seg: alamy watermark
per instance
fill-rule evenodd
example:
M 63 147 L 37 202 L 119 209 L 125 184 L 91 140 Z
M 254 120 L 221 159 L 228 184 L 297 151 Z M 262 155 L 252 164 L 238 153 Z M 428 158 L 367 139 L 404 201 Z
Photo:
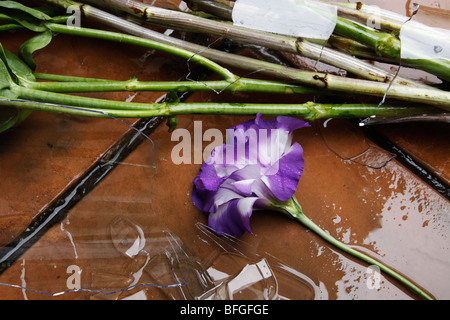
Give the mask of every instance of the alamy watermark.
M 66 285 L 69 290 L 80 290 L 81 288 L 81 269 L 79 266 L 75 265 L 71 265 L 67 267 L 66 272 L 66 273 L 70 274 L 66 281 Z
M 222 131 L 213 127 L 203 132 L 202 121 L 194 121 L 194 125 L 193 136 L 189 130 L 182 128 L 175 129 L 172 133 L 171 137 L 171 141 L 180 141 L 173 148 L 171 154 L 171 159 L 174 164 L 202 164 L 204 161 L 210 164 L 243 166 L 248 165 L 258 165 L 268 167 L 272 166 L 274 175 L 278 169 L 277 166 L 278 162 L 284 151 L 284 146 L 288 141 L 286 130 L 278 129 L 256 129 L 250 128 L 246 130 L 240 129 L 227 129 L 225 140 Z M 203 148 L 204 142 L 210 142 L 207 146 Z M 213 157 L 210 157 L 211 153 L 215 153 Z M 226 147 L 222 147 L 224 143 Z
M 376 6 L 372 5 L 374 6 L 370 6 L 370 13 L 371 15 L 367 18 L 366 23 L 367 26 L 377 30 L 381 29 L 381 25 L 382 11 L 380 8 L 381 7 Z
M 66 13 L 71 15 L 67 18 L 66 25 L 69 27 L 77 27 L 77 28 L 81 27 L 81 10 L 79 6 L 75 5 L 72 5 L 67 8 Z

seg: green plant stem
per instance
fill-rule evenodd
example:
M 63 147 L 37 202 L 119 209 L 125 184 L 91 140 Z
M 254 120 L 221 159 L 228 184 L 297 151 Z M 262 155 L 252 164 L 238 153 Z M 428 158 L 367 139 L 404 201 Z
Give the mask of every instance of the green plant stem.
M 379 61 L 392 64 L 396 64 L 396 60 L 395 62 L 394 59 L 383 57 L 376 55 L 372 49 L 360 43 L 350 39 L 340 36 L 332 35 L 328 40 L 328 44 L 332 47 L 338 50 L 359 58 L 368 59 L 372 61 Z
M 375 53 L 381 57 L 392 59 L 398 63 L 406 66 L 423 70 L 435 75 L 445 80 L 450 81 L 450 62 L 446 59 L 426 59 L 411 59 L 401 58 L 401 52 L 402 48 L 401 41 L 394 35 L 390 33 L 374 30 L 365 26 L 343 18 L 342 17 L 338 17 L 334 32 L 339 35 L 352 39 L 373 49 Z M 424 32 L 423 37 L 429 37 L 430 35 Z
M 399 39 L 393 35 L 389 33 L 376 31 L 341 17 L 338 17 L 334 32 L 339 35 L 352 39 L 372 48 L 377 55 L 394 59 L 400 62 L 400 56 L 401 44 Z
M 200 11 L 207 12 L 215 16 L 225 20 L 232 20 L 232 6 L 218 1 L 210 0 L 183 0 L 191 10 L 196 11 Z
M 384 83 L 340 77 L 322 73 L 302 71 L 294 68 L 287 68 L 283 66 L 254 59 L 248 58 L 239 60 L 249 64 L 253 64 L 254 68 L 264 70 L 269 74 L 279 77 L 282 76 L 291 80 L 316 87 L 329 89 L 334 91 L 349 92 L 356 94 L 379 96 L 389 98 L 393 98 L 407 101 L 437 105 L 443 109 L 450 110 L 450 93 L 435 89 L 410 87 L 405 85 Z M 68 27 L 64 25 L 50 23 L 46 25 L 50 30 L 61 33 L 95 38 L 120 42 L 158 49 L 182 56 L 199 62 L 221 75 L 230 83 L 234 83 L 238 78 L 226 69 L 215 63 L 205 58 L 185 50 L 162 44 L 158 42 L 138 37 L 93 29 Z
M 71 35 L 88 37 L 93 38 L 112 41 L 150 48 L 175 55 L 200 64 L 206 67 L 220 75 L 226 80 L 233 82 L 238 79 L 235 75 L 225 68 L 214 62 L 202 56 L 186 50 L 170 45 L 159 42 L 130 35 L 102 30 L 87 28 L 69 27 L 65 25 L 50 23 L 45 23 L 46 27 L 53 32 L 62 33 Z
M 234 81 L 236 76 L 220 65 L 204 57 L 186 49 L 171 44 L 170 41 L 162 42 L 156 40 L 129 35 L 119 33 L 93 29 L 72 27 L 67 26 L 55 23 L 52 22 L 45 24 L 50 31 L 73 35 L 83 36 L 132 44 L 166 52 L 176 55 L 201 64 L 216 72 L 229 81 Z M 9 25 L 0 26 L 0 31 L 6 31 L 20 29 L 24 27 L 16 24 L 7 24 Z M 61 1 L 66 5 L 62 6 L 66 8 L 76 4 L 70 1 Z M 61 17 L 61 19 L 55 19 L 55 21 L 65 22 L 68 17 Z M 77 5 L 81 7 L 81 3 Z
M 367 46 L 378 56 L 382 58 L 391 60 L 398 65 L 400 62 L 401 42 L 396 36 L 390 33 L 375 30 L 342 17 L 338 17 L 335 28 L 334 33 L 340 35 L 344 36 Z M 339 58 L 335 52 L 327 48 L 319 48 L 322 47 L 304 40 L 297 42 L 297 52 L 307 57 L 317 59 L 361 76 L 362 75 L 353 69 L 363 67 L 359 63 L 354 64 L 354 68 L 350 65 L 359 59 L 349 58 L 349 55 L 343 55 Z M 444 59 L 421 59 L 417 60 L 407 59 L 402 59 L 400 64 L 407 66 L 423 70 L 435 75 L 443 79 L 450 81 L 450 63 Z M 220 3 L 220 7 L 213 4 L 217 1 L 210 0 L 206 1 L 200 0 L 196 0 L 192 5 L 197 6 L 201 3 L 203 9 L 211 8 L 216 12 L 218 11 L 224 17 L 230 17 L 230 13 L 223 9 L 224 5 Z M 124 2 L 126 0 L 105 0 L 112 3 Z M 335 58 L 343 61 L 336 64 Z M 281 50 L 281 48 L 271 47 L 272 49 Z M 388 22 L 384 18 L 383 23 Z M 328 55 L 332 58 L 328 61 Z M 384 9 L 384 13 L 389 12 Z M 364 15 L 368 18 L 371 16 Z M 338 8 L 343 9 L 339 5 Z M 398 80 L 405 81 L 405 79 Z
M 219 35 L 240 42 L 260 45 L 271 49 L 293 53 L 298 53 L 309 58 L 318 60 L 340 68 L 366 79 L 384 82 L 388 82 L 394 79 L 394 75 L 382 69 L 344 53 L 339 52 L 305 40 L 262 32 L 235 26 L 231 24 L 197 17 L 187 13 L 149 6 L 140 2 L 117 0 L 107 0 L 105 1 L 95 1 L 95 5 L 105 5 L 111 8 L 116 8 L 137 16 L 141 18 L 145 17 L 150 21 L 172 28 Z M 66 8 L 74 3 L 82 7 L 85 17 L 93 19 L 128 33 L 175 45 L 182 48 L 199 53 L 208 58 L 227 65 L 253 71 L 260 71 L 265 69 L 256 68 L 255 64 L 249 64 L 235 55 L 196 45 L 180 40 L 168 37 L 107 13 L 94 7 L 67 0 L 44 0 L 46 2 L 58 5 Z M 395 82 L 419 86 L 425 85 L 397 76 Z
M 217 103 L 181 103 L 175 102 L 153 103 L 141 103 L 105 100 L 95 98 L 75 96 L 32 89 L 14 85 L 11 90 L 17 95 L 19 99 L 3 99 L 1 104 L 36 110 L 84 115 L 97 117 L 111 115 L 117 117 L 130 117 L 135 118 L 157 116 L 168 116 L 186 114 L 216 114 L 239 115 L 253 115 L 260 113 L 267 115 L 275 115 L 298 116 L 310 120 L 335 117 L 368 117 L 374 115 L 386 117 L 408 115 L 418 115 L 430 112 L 429 108 L 418 106 L 396 106 L 369 104 L 323 104 L 310 102 L 302 104 L 283 104 Z M 20 105 L 19 100 L 29 100 Z
M 333 92 L 322 89 L 278 82 L 245 78 L 241 78 L 233 83 L 226 81 L 206 81 L 202 82 L 192 81 L 181 81 L 165 82 L 149 81 L 149 82 L 132 79 L 125 81 L 118 81 L 87 78 L 79 78 L 68 76 L 47 75 L 41 74 L 35 74 L 39 79 L 63 81 L 65 82 L 28 82 L 27 87 L 32 89 L 62 93 L 81 92 L 99 92 L 122 91 L 129 91 L 133 92 L 140 91 L 173 91 L 177 92 L 196 91 L 211 91 L 220 92 L 224 91 L 241 92 L 259 92 L 289 94 L 306 94 L 310 95 L 325 94 L 332 94 Z
M 351 3 L 333 2 L 329 4 L 332 4 L 338 7 L 338 14 L 343 17 L 348 17 L 356 20 L 362 23 L 366 23 L 369 21 L 379 24 L 382 29 L 390 30 L 399 32 L 403 25 L 409 18 L 389 11 L 387 10 L 383 10 L 379 8 L 375 8 L 376 11 L 374 13 L 374 8 L 367 5 L 361 2 L 355 3 Z
M 265 74 L 292 80 L 296 82 L 320 88 L 325 88 L 333 91 L 348 92 L 355 94 L 370 95 L 397 99 L 406 101 L 423 103 L 436 105 L 446 110 L 450 110 L 450 93 L 436 89 L 422 88 L 416 88 L 400 84 L 392 84 L 347 78 L 322 73 L 302 71 L 297 69 L 284 67 L 280 65 L 246 57 L 240 56 L 239 60 L 234 60 L 234 64 L 243 65 L 254 70 L 264 70 Z M 95 38 L 116 41 L 124 43 L 139 45 L 156 49 L 160 49 L 174 54 L 178 54 L 192 60 L 200 62 L 225 77 L 225 79 L 231 83 L 235 82 L 237 77 L 224 68 L 199 55 L 183 49 L 178 49 L 171 45 L 167 45 L 154 41 L 139 37 L 92 29 L 71 27 L 63 25 L 49 23 L 45 25 L 52 31 L 61 33 Z M 61 0 L 57 2 L 68 2 Z M 82 7 L 87 10 L 85 6 Z
M 34 72 L 33 75 L 34 75 L 36 79 L 52 81 L 65 82 L 106 82 L 115 81 L 113 80 L 103 79 L 84 77 L 73 76 L 63 75 L 53 74 Z
M 280 205 L 280 208 L 284 209 L 286 213 L 314 232 L 323 239 L 341 250 L 372 265 L 379 267 L 381 271 L 391 276 L 425 299 L 429 300 L 433 300 L 433 297 L 406 278 L 395 271 L 376 260 L 352 248 L 336 239 L 323 230 L 312 221 L 303 213 L 300 205 L 294 196 L 286 205 Z

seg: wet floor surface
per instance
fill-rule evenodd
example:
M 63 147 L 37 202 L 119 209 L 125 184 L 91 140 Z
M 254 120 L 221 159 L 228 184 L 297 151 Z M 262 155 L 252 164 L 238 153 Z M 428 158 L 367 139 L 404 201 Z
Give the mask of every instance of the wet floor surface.
M 180 141 L 173 141 L 163 119 L 126 120 L 147 135 L 149 139 L 124 123 L 111 119 L 95 119 L 35 112 L 20 126 L 2 135 L 0 142 L 0 263 L 0 299 L 191 299 L 196 297 L 212 299 L 418 299 L 394 279 L 383 275 L 373 284 L 373 271 L 369 266 L 334 248 L 296 222 L 274 212 L 254 212 L 251 222 L 252 233 L 237 239 L 217 237 L 206 228 L 207 217 L 193 206 L 191 199 L 192 182 L 201 167 L 196 158 L 211 142 L 195 143 L 195 134 L 218 128 L 224 135 L 226 129 L 251 118 L 240 116 L 180 116 L 178 128 L 187 130 L 192 138 L 190 163 L 174 165 L 173 152 Z M 305 168 L 296 195 L 306 215 L 322 228 L 341 241 L 381 261 L 413 281 L 437 299 L 449 299 L 450 248 L 448 239 L 450 224 L 448 194 L 449 171 L 448 150 L 449 125 L 416 123 L 376 125 L 364 131 L 352 121 L 334 119 L 311 122 L 311 127 L 297 130 L 293 139 L 304 147 Z M 50 46 L 36 55 L 39 72 L 127 80 L 134 74 L 141 80 L 182 80 L 189 71 L 185 62 L 164 54 L 59 35 Z M 252 102 L 279 99 L 288 102 L 307 102 L 309 97 L 291 97 L 203 92 L 187 97 L 187 101 L 219 101 Z M 138 101 L 159 101 L 165 93 L 127 93 L 94 95 L 103 98 Z M 2 45 L 13 53 L 29 35 L 24 32 L 2 37 Z M 391 9 L 404 13 L 406 6 Z

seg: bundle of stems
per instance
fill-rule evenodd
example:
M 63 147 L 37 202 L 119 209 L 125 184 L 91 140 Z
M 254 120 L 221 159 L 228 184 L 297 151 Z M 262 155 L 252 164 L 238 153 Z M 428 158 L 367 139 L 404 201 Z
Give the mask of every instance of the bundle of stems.
M 134 1 L 111 0 L 95 1 L 128 13 L 138 14 L 159 25 L 206 32 L 227 37 L 241 42 L 258 44 L 272 49 L 305 54 L 329 62 L 368 79 L 360 79 L 302 70 L 218 50 L 170 37 L 85 3 L 66 0 L 41 0 L 46 3 L 67 9 L 77 7 L 85 17 L 120 30 L 116 32 L 67 25 L 68 16 L 50 16 L 41 9 L 33 9 L 14 1 L 4 1 L 0 3 L 0 21 L 4 22 L 2 30 L 14 30 L 26 28 L 38 34 L 24 44 L 16 57 L 2 49 L 0 69 L 2 69 L 1 105 L 19 108 L 18 110 L 43 110 L 99 117 L 111 116 L 126 117 L 170 116 L 180 114 L 254 114 L 258 112 L 274 115 L 297 115 L 309 120 L 333 117 L 366 117 L 374 115 L 385 117 L 412 116 L 441 113 L 450 108 L 450 97 L 448 92 L 393 75 L 351 56 L 308 41 L 236 27 L 226 22 L 202 18 L 188 13 L 153 7 Z M 118 42 L 122 45 L 135 45 L 163 51 L 185 59 L 190 63 L 197 63 L 220 75 L 224 80 L 199 82 L 192 81 L 158 82 L 143 82 L 133 79 L 122 81 L 107 79 L 90 79 L 31 72 L 36 67 L 32 57 L 34 51 L 44 48 L 51 40 L 54 33 L 94 38 Z M 329 95 L 340 93 L 375 96 L 391 99 L 396 103 L 382 104 L 325 104 L 310 102 L 303 104 L 241 104 L 181 103 L 177 101 L 167 101 L 163 103 L 137 103 L 105 100 L 75 96 L 67 93 L 113 91 L 142 91 L 197 91 L 201 90 L 263 92 L 292 94 Z M 280 82 L 245 78 L 235 75 L 222 65 L 238 67 L 253 72 L 259 72 L 280 78 Z M 9 108 L 3 130 L 23 118 L 21 112 L 12 113 Z M 398 104 L 399 100 L 410 104 Z
M 282 51 L 300 53 L 345 69 L 351 73 L 374 81 L 368 81 L 331 75 L 317 72 L 309 72 L 251 58 L 236 55 L 193 44 L 153 32 L 136 24 L 105 13 L 92 6 L 78 3 L 83 9 L 85 16 L 128 33 L 181 47 L 200 54 L 219 63 L 294 81 L 310 86 L 316 86 L 332 90 L 364 95 L 371 95 L 409 101 L 440 105 L 446 110 L 449 98 L 448 92 L 435 89 L 420 83 L 399 77 L 349 55 L 314 44 L 306 41 L 235 26 L 228 23 L 203 18 L 186 13 L 154 7 L 133 0 L 103 0 L 96 3 L 122 10 L 130 14 L 146 17 L 148 22 L 173 28 L 177 28 L 218 35 L 247 43 L 253 43 Z M 65 7 L 74 4 L 63 0 L 44 0 Z M 419 86 L 420 90 L 412 89 Z
M 258 44 L 272 49 L 294 53 L 299 53 L 309 58 L 318 59 L 322 61 L 342 68 L 363 77 L 365 72 L 357 69 L 368 68 L 362 61 L 348 57 L 344 58 L 339 53 L 307 40 L 275 34 L 263 32 L 197 16 L 193 16 L 188 13 L 169 10 L 152 6 L 133 0 L 102 0 L 96 1 L 89 0 L 81 2 L 116 8 L 140 18 L 145 18 L 147 22 L 172 28 L 218 35 L 230 38 L 243 43 Z M 355 41 L 371 49 L 376 57 L 387 58 L 399 64 L 401 46 L 400 41 L 395 34 L 379 31 L 339 16 L 333 33 Z M 439 59 L 422 59 L 418 61 L 414 59 L 402 59 L 402 65 L 411 66 L 436 74 L 446 80 L 450 80 L 450 61 Z M 188 0 L 187 3 L 194 9 L 200 8 L 205 11 L 212 12 L 222 18 L 229 20 L 231 16 L 233 2 L 228 2 L 229 6 L 213 0 Z M 56 0 L 50 2 L 61 2 Z M 352 67 L 352 63 L 357 65 Z
M 341 36 L 356 43 L 364 46 L 372 52 L 371 58 L 392 61 L 398 64 L 401 62 L 403 66 L 409 66 L 429 72 L 438 76 L 445 80 L 450 81 L 450 61 L 443 59 L 431 59 L 427 58 L 419 59 L 405 58 L 401 59 L 401 43 L 398 37 L 399 32 L 403 26 L 409 19 L 398 14 L 393 13 L 389 11 L 371 7 L 360 2 L 356 3 L 332 3 L 338 7 L 339 15 L 337 19 L 334 31 L 334 37 Z M 233 2 L 229 2 L 225 4 L 216 0 L 185 0 L 191 8 L 203 10 L 214 13 L 225 19 L 231 20 Z M 379 25 L 380 29 L 379 31 L 358 22 L 370 22 Z M 117 7 L 124 1 L 118 0 L 105 0 L 110 3 L 114 3 Z M 423 33 L 424 38 L 431 35 Z M 336 37 L 333 42 L 337 42 Z M 124 9 L 123 5 L 119 6 Z

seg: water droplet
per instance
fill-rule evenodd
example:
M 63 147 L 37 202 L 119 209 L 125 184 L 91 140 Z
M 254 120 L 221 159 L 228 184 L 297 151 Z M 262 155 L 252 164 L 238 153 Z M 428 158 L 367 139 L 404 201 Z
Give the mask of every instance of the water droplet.
M 435 53 L 439 53 L 442 52 L 443 48 L 441 46 L 437 45 L 434 46 L 434 51 Z

